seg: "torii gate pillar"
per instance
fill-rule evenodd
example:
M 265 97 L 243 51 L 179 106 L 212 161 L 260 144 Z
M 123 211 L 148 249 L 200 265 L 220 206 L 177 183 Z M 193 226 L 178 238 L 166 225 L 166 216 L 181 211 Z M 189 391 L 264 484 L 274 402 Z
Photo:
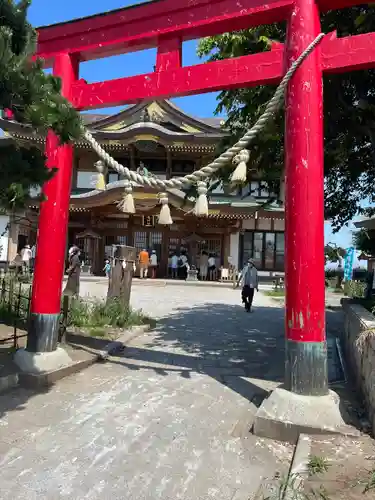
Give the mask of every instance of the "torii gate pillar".
M 286 98 L 285 169 L 286 175 L 286 194 L 285 198 L 286 222 L 286 265 L 285 269 L 286 281 L 286 388 L 294 393 L 304 395 L 323 395 L 328 393 L 327 370 L 327 354 L 325 332 L 325 289 L 324 266 L 324 186 L 322 69 L 319 46 L 308 57 L 294 75 L 289 86 Z M 286 47 L 286 63 L 288 67 L 316 37 L 320 32 L 319 12 L 314 0 L 296 0 L 288 24 Z
M 47 168 L 56 168 L 56 173 L 52 179 L 44 185 L 43 190 L 46 200 L 41 202 L 37 238 L 37 251 L 32 293 L 30 321 L 28 330 L 27 351 L 34 353 L 54 352 L 57 348 L 61 307 L 61 301 L 62 281 L 64 273 L 66 246 L 73 161 L 73 149 L 72 145 L 59 146 L 59 141 L 55 134 L 49 132 L 46 143 Z M 56 56 L 54 64 L 54 75 L 61 77 L 62 83 L 62 94 L 69 99 L 71 98 L 71 88 L 78 76 L 79 60 L 67 53 L 61 53 Z

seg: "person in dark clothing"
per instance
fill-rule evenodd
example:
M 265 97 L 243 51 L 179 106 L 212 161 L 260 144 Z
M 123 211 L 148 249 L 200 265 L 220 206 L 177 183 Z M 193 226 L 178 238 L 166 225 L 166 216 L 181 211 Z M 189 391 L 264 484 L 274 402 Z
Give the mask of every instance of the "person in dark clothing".
M 255 289 L 259 292 L 259 282 L 257 269 L 255 267 L 253 262 L 250 258 L 240 274 L 237 284 L 238 286 L 241 281 L 242 283 L 242 290 L 241 294 L 242 298 L 242 302 L 244 303 L 246 312 L 251 312 L 252 302 L 253 304 L 254 293 Z
M 79 296 L 80 280 L 81 264 L 79 256 L 80 255 L 80 251 L 78 247 L 73 247 L 70 252 L 69 261 L 69 267 L 67 270 L 68 280 L 64 291 L 64 295 L 68 295 L 77 297 Z

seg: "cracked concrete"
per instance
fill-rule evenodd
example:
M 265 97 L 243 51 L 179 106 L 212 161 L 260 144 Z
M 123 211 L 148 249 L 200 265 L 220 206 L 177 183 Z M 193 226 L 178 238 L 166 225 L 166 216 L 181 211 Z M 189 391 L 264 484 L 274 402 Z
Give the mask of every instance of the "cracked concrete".
M 252 436 L 248 431 L 257 408 L 263 399 L 283 379 L 283 310 L 271 299 L 260 294 L 255 297 L 255 314 L 246 314 L 240 304 L 240 292 L 232 290 L 176 287 L 158 288 L 137 286 L 132 295 L 133 305 L 160 319 L 156 329 L 133 340 L 121 356 L 109 358 L 108 363 L 95 365 L 83 372 L 60 381 L 46 393 L 38 394 L 22 389 L 0 396 L 0 414 L 1 498 L 5 500 L 63 499 L 190 500 L 253 500 L 263 483 L 286 473 L 292 456 L 292 447 Z M 86 289 L 98 296 L 105 295 L 105 286 L 89 283 Z

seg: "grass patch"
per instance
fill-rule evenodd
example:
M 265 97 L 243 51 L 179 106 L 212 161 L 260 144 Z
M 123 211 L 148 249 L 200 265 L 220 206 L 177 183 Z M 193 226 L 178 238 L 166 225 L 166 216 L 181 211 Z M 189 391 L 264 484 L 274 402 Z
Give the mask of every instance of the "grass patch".
M 291 500 L 330 500 L 324 486 L 320 486 L 318 490 L 311 489 L 306 494 L 303 490 L 304 477 L 297 473 L 280 480 L 277 489 L 271 496 L 263 497 L 263 500 L 284 500 L 287 498 Z M 329 467 L 328 461 L 323 457 L 311 456 L 307 466 L 309 476 L 312 477 L 323 473 L 327 471 Z
M 375 468 L 374 470 L 370 472 L 370 476 L 368 481 L 364 489 L 363 494 L 367 493 L 370 491 L 375 491 Z
M 265 293 L 265 295 L 272 297 L 285 297 L 285 290 L 272 290 L 270 291 L 263 292 Z
M 140 311 L 136 311 L 129 307 L 124 307 L 122 303 L 117 299 L 113 299 L 107 302 L 101 300 L 87 301 L 80 299 L 76 300 L 72 300 L 69 309 L 67 325 L 79 328 L 88 328 L 97 336 L 106 336 L 105 328 L 109 327 L 122 329 L 141 325 L 150 324 L 152 320 Z
M 308 467 L 308 471 L 310 476 L 321 474 L 328 471 L 329 465 L 328 461 L 323 457 L 315 456 L 311 456 L 307 466 Z

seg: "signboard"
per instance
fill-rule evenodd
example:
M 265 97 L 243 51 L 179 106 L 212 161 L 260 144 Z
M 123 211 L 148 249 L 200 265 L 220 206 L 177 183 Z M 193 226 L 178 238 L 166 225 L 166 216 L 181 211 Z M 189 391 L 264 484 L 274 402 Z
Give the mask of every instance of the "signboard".
M 352 278 L 353 272 L 353 266 L 355 250 L 354 247 L 349 247 L 346 251 L 345 259 L 344 264 L 344 280 L 349 282 Z
M 142 219 L 142 223 L 143 227 L 155 227 L 155 226 L 157 222 L 157 216 L 153 215 L 149 216 L 143 216 Z

